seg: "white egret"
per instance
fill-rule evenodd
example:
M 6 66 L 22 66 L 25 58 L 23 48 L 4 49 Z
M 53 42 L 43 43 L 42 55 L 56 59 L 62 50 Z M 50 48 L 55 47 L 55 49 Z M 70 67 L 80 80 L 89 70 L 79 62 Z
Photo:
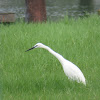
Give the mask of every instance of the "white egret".
M 80 69 L 74 64 L 71 62 L 67 60 L 61 55 L 54 51 L 49 47 L 41 43 L 37 43 L 36 45 L 29 49 L 27 51 L 31 50 L 35 48 L 43 48 L 47 50 L 57 58 L 61 64 L 66 75 L 67 77 L 68 75 L 68 79 L 74 80 L 78 82 L 79 84 L 80 82 L 83 83 L 85 86 L 86 84 L 85 77 L 84 76 Z

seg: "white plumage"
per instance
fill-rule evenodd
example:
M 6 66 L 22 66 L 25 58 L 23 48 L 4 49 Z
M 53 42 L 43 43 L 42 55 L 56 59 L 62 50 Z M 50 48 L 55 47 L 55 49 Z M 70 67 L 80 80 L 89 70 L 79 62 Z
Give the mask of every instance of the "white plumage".
M 36 45 L 31 48 L 26 51 L 28 51 L 35 48 L 43 48 L 47 50 L 57 58 L 61 64 L 63 68 L 64 72 L 66 75 L 66 77 L 67 75 L 69 79 L 77 81 L 79 84 L 80 82 L 83 83 L 85 86 L 86 84 L 85 77 L 84 76 L 80 69 L 74 64 L 71 62 L 67 60 L 61 55 L 57 53 L 47 46 L 41 43 L 37 43 Z

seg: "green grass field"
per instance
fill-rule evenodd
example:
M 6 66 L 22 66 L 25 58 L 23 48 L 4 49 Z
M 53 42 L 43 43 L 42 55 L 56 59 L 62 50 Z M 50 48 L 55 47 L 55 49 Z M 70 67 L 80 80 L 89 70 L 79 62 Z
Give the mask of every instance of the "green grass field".
M 6 100 L 99 100 L 100 98 L 100 17 L 96 15 L 89 16 L 91 17 L 76 20 L 65 17 L 65 19 L 58 22 L 48 22 L 40 24 L 31 24 L 33 23 L 28 24 L 23 22 L 16 22 L 15 24 L 7 25 L 0 24 L 0 93 L 1 99 Z M 78 66 L 82 71 L 86 79 L 87 85 L 85 86 L 82 84 L 77 83 L 69 80 L 68 79 L 64 73 L 61 65 L 57 59 L 47 51 L 43 49 L 35 49 L 31 51 L 27 52 L 24 52 L 28 49 L 35 45 L 37 42 L 41 42 L 46 45 L 47 45 L 57 52 L 64 56 L 67 60 L 69 60 Z

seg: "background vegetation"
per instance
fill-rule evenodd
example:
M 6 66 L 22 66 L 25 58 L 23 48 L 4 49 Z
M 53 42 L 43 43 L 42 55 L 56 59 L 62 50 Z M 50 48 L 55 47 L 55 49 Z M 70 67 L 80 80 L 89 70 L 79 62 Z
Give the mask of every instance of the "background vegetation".
M 96 15 L 89 16 L 91 17 L 76 20 L 65 17 L 65 19 L 58 22 L 34 23 L 26 24 L 28 23 L 20 22 L 16 22 L 15 24 L 7 25 L 0 24 L 0 72 L 0 89 L 2 92 L 2 99 L 5 100 L 99 100 L 100 98 L 100 52 L 100 17 Z M 64 73 L 61 65 L 58 60 L 47 51 L 43 49 L 36 49 L 28 52 L 24 52 L 30 48 L 38 42 L 41 42 L 50 47 L 54 50 L 62 55 L 67 59 L 74 63 L 75 64 L 81 69 L 84 74 L 86 79 L 87 85 L 85 86 L 81 84 L 68 80 Z

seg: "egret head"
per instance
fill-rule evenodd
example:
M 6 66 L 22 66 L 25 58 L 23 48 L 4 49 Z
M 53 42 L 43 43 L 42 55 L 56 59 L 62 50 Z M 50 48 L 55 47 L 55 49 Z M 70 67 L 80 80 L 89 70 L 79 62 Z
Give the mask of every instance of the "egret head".
M 44 44 L 40 43 L 38 43 L 32 47 L 39 48 L 43 48 Z
M 43 48 L 45 46 L 41 43 L 38 43 L 31 48 L 26 51 L 26 52 L 35 48 Z

